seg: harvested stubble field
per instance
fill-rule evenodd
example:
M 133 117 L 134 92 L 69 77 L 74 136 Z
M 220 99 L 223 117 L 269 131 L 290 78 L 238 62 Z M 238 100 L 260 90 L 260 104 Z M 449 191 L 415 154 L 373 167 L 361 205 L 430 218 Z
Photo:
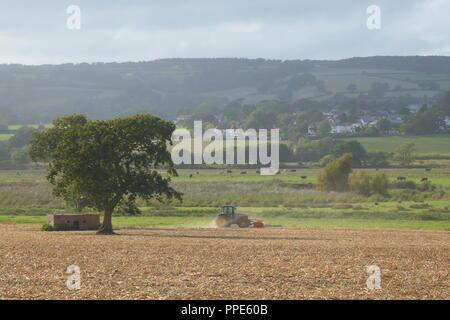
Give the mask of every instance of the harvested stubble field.
M 450 233 L 445 231 L 430 231 L 324 228 L 210 229 L 121 229 L 118 236 L 98 236 L 91 232 L 39 232 L 29 226 L 0 225 L 0 298 L 5 299 L 450 299 L 449 267 L 450 255 Z M 382 290 L 367 290 L 366 285 L 366 269 L 367 265 L 377 265 L 381 268 Z M 78 292 L 68 290 L 65 283 L 67 279 L 66 268 L 73 263 L 81 268 L 81 288 Z

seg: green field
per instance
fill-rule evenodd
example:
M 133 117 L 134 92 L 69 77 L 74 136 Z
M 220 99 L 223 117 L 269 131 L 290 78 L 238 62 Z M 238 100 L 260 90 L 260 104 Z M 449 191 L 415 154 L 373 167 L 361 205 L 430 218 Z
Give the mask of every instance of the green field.
M 23 125 L 9 125 L 8 128 L 10 130 L 17 130 L 21 128 L 22 127 L 32 127 L 37 129 L 40 125 L 38 124 L 25 124 Z M 46 128 L 49 128 L 53 125 L 49 124 L 44 124 L 42 125 Z
M 220 169 L 200 170 L 179 170 L 179 177 L 174 178 L 173 184 L 176 189 L 184 193 L 184 203 L 174 202 L 164 205 L 155 202 L 147 203 L 138 201 L 143 216 L 114 216 L 114 225 L 119 227 L 213 227 L 215 217 L 222 205 L 229 204 L 236 205 L 239 212 L 247 213 L 251 218 L 263 220 L 267 225 L 292 227 L 299 226 L 398 228 L 450 230 L 450 170 L 446 167 L 426 171 L 422 169 L 388 169 L 384 171 L 393 183 L 398 175 L 420 184 L 423 177 L 427 177 L 435 187 L 435 191 L 428 191 L 392 189 L 388 198 L 366 197 L 350 193 L 328 193 L 302 188 L 305 183 L 314 183 L 320 169 L 298 169 L 294 172 L 284 169 L 280 175 L 272 176 L 259 176 L 255 170 L 232 170 L 232 174 Z M 72 212 L 72 208 L 52 195 L 50 186 L 45 179 L 45 170 L 25 170 L 21 171 L 3 170 L 0 174 L 0 223 L 11 223 L 39 225 L 45 223 L 45 214 L 55 212 Z M 368 174 L 374 174 L 375 170 L 367 169 Z
M 41 125 L 38 124 L 29 124 L 25 125 L 9 125 L 8 128 L 10 130 L 15 130 L 15 131 L 21 128 L 22 127 L 32 127 L 36 129 Z M 0 141 L 5 141 L 11 138 L 14 134 L 12 133 L 3 133 L 1 134 L 0 135 Z M 51 127 L 53 125 L 49 124 L 45 124 L 44 127 L 47 128 Z
M 0 134 L 0 141 L 5 141 L 12 137 L 14 135 L 12 134 Z
M 450 135 L 435 135 L 431 136 L 398 136 L 376 137 L 349 138 L 345 140 L 358 140 L 368 151 L 377 151 L 394 152 L 398 146 L 404 143 L 411 142 L 415 143 L 416 147 L 416 152 L 420 154 L 450 154 Z
M 406 229 L 429 230 L 441 230 L 450 231 L 450 223 L 447 221 L 425 221 L 403 220 L 367 219 L 331 219 L 327 218 L 321 219 L 292 218 L 280 217 L 266 217 L 262 219 L 267 227 L 328 227 L 351 228 L 385 228 Z M 114 217 L 113 221 L 115 228 L 128 228 L 132 227 L 153 228 L 211 228 L 215 227 L 213 218 L 209 217 L 147 217 Z M 11 224 L 40 225 L 44 224 L 46 220 L 44 216 L 0 216 L 0 224 Z

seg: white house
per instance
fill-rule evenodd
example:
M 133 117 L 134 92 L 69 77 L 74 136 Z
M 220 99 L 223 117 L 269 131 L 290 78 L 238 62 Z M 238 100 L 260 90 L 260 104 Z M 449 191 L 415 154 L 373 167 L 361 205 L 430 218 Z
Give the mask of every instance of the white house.
M 448 116 L 447 115 L 444 119 L 444 123 L 446 127 L 450 127 L 450 117 Z
M 413 113 L 418 112 L 421 108 L 422 106 L 415 104 L 413 104 L 406 107 L 411 113 Z
M 357 132 L 359 129 L 363 128 L 363 126 L 360 122 L 356 122 L 354 123 L 343 123 L 331 126 L 331 133 L 334 134 L 353 133 Z

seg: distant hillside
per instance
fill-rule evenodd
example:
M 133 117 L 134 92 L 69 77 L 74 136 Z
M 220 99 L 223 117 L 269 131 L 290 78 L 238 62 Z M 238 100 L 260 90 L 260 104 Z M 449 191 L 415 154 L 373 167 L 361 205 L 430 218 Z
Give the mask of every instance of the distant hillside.
M 273 99 L 291 101 L 306 98 L 318 100 L 331 99 L 337 95 L 373 99 L 408 95 L 412 97 L 432 97 L 441 92 L 450 89 L 450 57 L 431 56 L 427 57 L 380 57 L 354 58 L 337 61 L 288 61 L 256 59 L 169 59 L 146 62 L 49 65 L 38 66 L 0 65 L 0 122 L 15 123 L 27 123 L 48 122 L 57 116 L 75 113 L 84 113 L 97 118 L 105 118 L 141 112 L 149 112 L 168 117 L 187 112 L 203 102 L 207 102 L 221 106 L 238 99 L 249 102 Z M 377 88 L 383 88 L 382 94 L 377 96 Z

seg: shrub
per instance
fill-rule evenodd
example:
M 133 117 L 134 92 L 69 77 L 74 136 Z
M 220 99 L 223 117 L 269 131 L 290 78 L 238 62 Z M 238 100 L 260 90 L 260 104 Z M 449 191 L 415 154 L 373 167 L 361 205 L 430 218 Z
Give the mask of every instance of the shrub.
M 334 161 L 335 159 L 336 158 L 332 155 L 330 154 L 328 155 L 327 155 L 321 158 L 319 162 L 320 166 L 325 167 L 330 163 Z
M 349 190 L 348 179 L 349 175 L 352 170 L 352 161 L 353 157 L 352 154 L 346 153 L 336 160 L 328 164 L 323 171 L 319 174 L 317 186 L 318 190 L 327 191 L 336 191 L 340 192 Z
M 417 189 L 417 186 L 415 182 L 413 181 L 399 181 L 394 184 L 394 188 L 399 189 L 408 189 L 413 190 Z
M 427 213 L 419 215 L 420 220 L 426 221 L 439 220 L 440 220 L 440 216 L 439 215 L 429 214 L 431 213 Z
M 42 224 L 41 231 L 58 231 L 58 228 L 52 226 L 48 224 L 44 224 L 43 226 Z
M 410 205 L 410 208 L 415 209 L 425 209 L 433 207 L 426 203 L 423 204 L 416 204 Z
M 353 209 L 353 205 L 349 204 L 337 204 L 333 206 L 332 207 L 332 208 L 337 209 Z
M 427 181 L 423 183 L 417 188 L 421 191 L 433 191 L 437 188 L 436 187 L 432 185 L 429 181 Z
M 365 196 L 369 196 L 374 194 L 383 196 L 387 196 L 390 185 L 386 175 L 382 172 L 377 173 L 376 175 L 371 177 L 367 173 L 362 171 L 358 171 L 351 175 L 349 179 L 350 190 Z
M 384 168 L 389 166 L 389 154 L 385 152 L 379 151 L 371 151 L 369 152 L 368 152 L 365 160 L 365 164 L 367 167 L 376 168 Z
M 370 187 L 372 193 L 381 195 L 385 196 L 388 194 L 389 186 L 389 182 L 384 172 L 378 172 L 376 175 L 371 178 Z
M 351 191 L 361 194 L 365 196 L 370 196 L 371 194 L 371 188 L 370 177 L 366 172 L 360 171 L 358 171 L 349 176 L 349 186 Z

